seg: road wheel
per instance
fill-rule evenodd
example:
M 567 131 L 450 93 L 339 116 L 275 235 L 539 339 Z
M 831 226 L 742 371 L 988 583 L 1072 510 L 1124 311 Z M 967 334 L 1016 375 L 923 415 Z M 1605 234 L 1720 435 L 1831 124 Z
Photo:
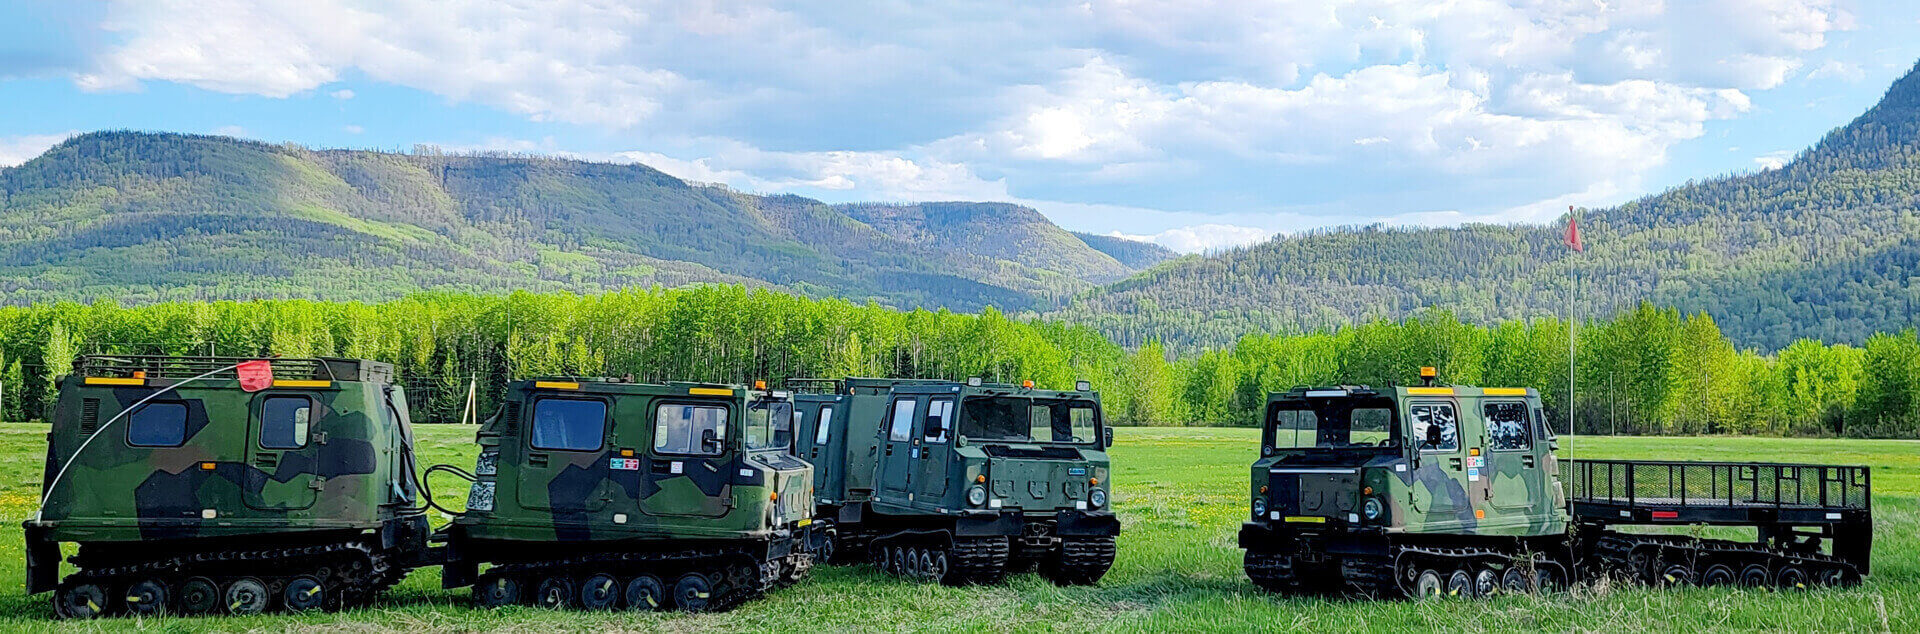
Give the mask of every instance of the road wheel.
M 534 596 L 534 605 L 551 609 L 564 609 L 574 604 L 574 586 L 569 579 L 561 575 L 550 575 L 541 579 Z
M 940 582 L 946 582 L 950 569 L 948 555 L 944 549 L 931 553 L 927 566 L 927 573 L 930 579 Z
M 1784 590 L 1803 590 L 1807 588 L 1809 583 L 1809 575 L 1801 564 L 1788 564 L 1781 567 L 1774 577 L 1775 585 Z
M 54 602 L 57 614 L 63 618 L 78 619 L 96 618 L 104 615 L 109 605 L 105 588 L 97 583 L 68 581 L 62 583 L 55 593 Z
M 1694 585 L 1694 573 L 1691 567 L 1683 563 L 1671 563 L 1664 567 L 1656 579 L 1656 585 L 1664 587 L 1677 587 Z
M 178 603 L 179 608 L 184 614 L 195 615 L 213 614 L 220 609 L 221 597 L 217 586 L 212 580 L 205 577 L 194 577 L 185 581 L 180 587 Z
M 673 592 L 675 607 L 681 610 L 691 612 L 702 612 L 710 605 L 712 585 L 709 579 L 703 574 L 696 572 L 688 572 L 679 577 L 674 586 Z
M 1447 577 L 1446 588 L 1446 595 L 1451 598 L 1471 598 L 1476 596 L 1473 578 L 1466 570 L 1455 570 Z
M 626 608 L 634 610 L 659 610 L 666 607 L 666 594 L 664 585 L 659 578 L 651 574 L 641 574 L 631 580 L 626 584 L 624 594 Z
M 1446 583 L 1438 571 L 1431 569 L 1424 569 L 1419 572 L 1415 582 L 1416 597 L 1423 599 L 1436 599 L 1444 596 Z
M 1501 591 L 1500 575 L 1487 566 L 1478 566 L 1474 572 L 1474 597 L 1493 597 Z
M 917 579 L 921 577 L 921 563 L 920 559 L 922 552 L 920 548 L 916 547 L 909 547 L 904 550 L 903 572 L 904 576 L 910 579 Z
M 1731 585 L 1736 582 L 1738 576 L 1736 572 L 1731 566 L 1724 564 L 1714 564 L 1707 569 L 1700 579 L 1701 584 L 1707 586 L 1720 586 Z
M 618 604 L 622 597 L 623 589 L 619 583 L 611 574 L 598 573 L 590 576 L 580 584 L 577 593 L 581 607 L 588 610 L 610 610 Z
M 896 546 L 891 549 L 890 559 L 892 565 L 889 572 L 896 576 L 905 576 L 906 572 L 907 558 L 907 551 L 906 547 Z
M 481 576 L 473 588 L 473 600 L 481 608 L 497 608 L 512 605 L 521 601 L 522 587 L 520 580 L 514 576 L 494 573 L 488 573 Z
M 1502 575 L 1501 586 L 1504 592 L 1508 594 L 1521 595 L 1533 594 L 1537 585 L 1537 576 L 1533 570 L 1524 566 L 1515 565 L 1506 569 Z
M 136 582 L 129 586 L 123 594 L 126 607 L 130 613 L 143 616 L 154 616 L 167 612 L 169 599 L 167 587 L 162 580 L 155 578 L 148 578 Z
M 890 548 L 884 547 L 880 547 L 876 549 L 875 563 L 881 572 L 891 574 L 892 572 L 892 552 Z
M 315 609 L 323 605 L 326 598 L 324 588 L 320 581 L 310 576 L 301 576 L 293 579 L 288 582 L 282 593 L 282 599 L 288 610 L 297 612 Z
M 253 615 L 265 612 L 271 602 L 271 595 L 264 583 L 255 578 L 248 577 L 234 580 L 229 583 L 223 593 L 223 605 L 230 614 L 239 615 Z
M 1820 585 L 1831 587 L 1849 587 L 1855 585 L 1860 581 L 1859 576 L 1849 569 L 1842 567 L 1836 566 L 1823 569 L 1817 574 L 1817 580 Z

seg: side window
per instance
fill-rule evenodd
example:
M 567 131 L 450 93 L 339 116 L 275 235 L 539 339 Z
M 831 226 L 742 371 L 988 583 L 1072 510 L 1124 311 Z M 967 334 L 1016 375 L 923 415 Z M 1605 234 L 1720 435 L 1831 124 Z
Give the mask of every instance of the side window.
M 1091 404 L 1073 404 L 1068 407 L 1072 437 L 1070 441 L 1078 443 L 1093 442 L 1095 438 L 1095 425 L 1096 413 Z
M 1527 415 L 1527 408 L 1523 403 L 1505 402 L 1497 402 L 1484 404 L 1483 412 L 1487 427 L 1486 431 L 1489 448 L 1495 451 L 1509 451 L 1530 449 L 1532 445 L 1531 432 Z
M 1458 425 L 1454 407 L 1450 404 L 1426 404 L 1410 406 L 1410 411 L 1413 419 L 1412 432 L 1414 441 L 1418 449 L 1423 452 L 1435 452 L 1456 451 L 1458 447 Z
M 184 444 L 186 432 L 187 406 L 183 403 L 173 402 L 147 402 L 128 416 L 127 444 L 134 446 L 155 447 L 175 447 Z
M 260 446 L 267 449 L 297 449 L 305 447 L 308 441 L 313 400 L 303 396 L 270 396 L 264 400 L 261 411 Z
M 830 406 L 821 408 L 818 415 L 817 429 L 815 439 L 815 444 L 824 446 L 828 443 L 831 424 L 834 413 L 834 408 Z
M 531 445 L 538 449 L 573 451 L 591 451 L 601 448 L 605 431 L 606 403 L 598 400 L 563 398 L 540 398 L 535 401 L 531 426 Z
M 1540 430 L 1540 435 L 1550 441 L 1557 439 L 1557 434 L 1550 423 L 1545 416 L 1540 408 L 1535 408 L 1533 411 L 1535 420 L 1536 420 Z
M 911 437 L 912 416 L 917 404 L 917 399 L 899 399 L 894 402 L 889 434 L 890 441 L 908 441 Z
M 954 402 L 950 399 L 938 399 L 930 402 L 924 427 L 924 443 L 947 443 L 952 422 L 952 413 Z
M 654 448 L 657 453 L 692 455 L 718 455 L 724 452 L 728 408 L 720 405 L 698 405 L 666 403 L 657 406 L 654 436 Z M 706 444 L 701 442 L 710 430 L 714 439 L 723 441 L 717 445 Z
M 1048 405 L 1028 405 L 1029 413 L 1029 431 L 1028 436 L 1031 440 L 1039 442 L 1049 442 L 1055 440 L 1054 425 L 1052 410 Z

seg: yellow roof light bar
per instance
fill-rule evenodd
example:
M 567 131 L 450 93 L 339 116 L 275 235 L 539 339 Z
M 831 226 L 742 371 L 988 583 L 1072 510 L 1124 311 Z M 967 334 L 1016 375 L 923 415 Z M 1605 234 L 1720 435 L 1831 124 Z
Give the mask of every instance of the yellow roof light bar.
M 1454 395 L 1455 391 L 1450 387 L 1408 387 L 1407 390 L 1409 395 L 1423 395 L 1446 396 Z
M 734 396 L 734 390 L 730 388 L 697 388 L 689 388 L 688 392 L 690 395 L 707 396 Z
M 277 388 L 328 388 L 332 386 L 332 381 L 328 380 L 275 380 L 272 385 Z
M 109 385 L 132 386 L 145 386 L 146 380 L 142 378 L 89 377 L 84 380 L 85 385 Z
M 1483 393 L 1490 396 L 1523 396 L 1527 395 L 1527 388 L 1484 388 Z
M 561 381 L 536 381 L 533 386 L 538 389 L 579 390 L 581 385 L 577 382 Z

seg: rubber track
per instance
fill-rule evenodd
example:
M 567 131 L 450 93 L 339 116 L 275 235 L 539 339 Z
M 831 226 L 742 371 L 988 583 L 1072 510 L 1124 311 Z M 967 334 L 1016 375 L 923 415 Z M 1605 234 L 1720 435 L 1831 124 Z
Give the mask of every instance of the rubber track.
M 225 579 L 256 576 L 273 588 L 296 576 L 311 575 L 318 577 L 317 569 L 325 565 L 342 574 L 330 574 L 322 580 L 330 600 L 322 609 L 335 610 L 366 605 L 404 578 L 407 570 L 393 568 L 390 555 L 361 540 L 299 547 L 247 550 L 221 550 L 107 566 L 94 566 L 93 557 L 77 556 L 71 560 L 81 570 L 63 580 L 63 584 L 104 581 L 126 583 L 148 577 L 165 577 L 176 592 L 181 581 L 197 576 Z M 267 575 L 237 572 L 225 569 L 227 565 L 241 563 L 254 570 L 294 571 Z
M 1257 586 L 1272 592 L 1292 592 L 1298 589 L 1298 580 L 1290 557 L 1279 554 L 1248 550 L 1244 558 L 1244 567 L 1249 579 Z
M 1042 575 L 1061 585 L 1090 585 L 1096 583 L 1112 566 L 1115 556 L 1115 539 L 1110 536 L 1094 537 L 1062 537 L 1057 554 L 1050 556 L 1043 564 L 1041 571 Z
M 703 549 L 660 553 L 596 553 L 583 556 L 537 562 L 498 564 L 489 569 L 489 574 L 515 575 L 523 578 L 524 592 L 530 593 L 541 577 L 558 574 L 570 577 L 604 571 L 611 566 L 627 567 L 668 562 L 695 564 L 688 569 L 696 569 L 710 576 L 723 576 L 727 582 L 725 592 L 711 599 L 705 611 L 722 612 L 761 596 L 778 582 L 778 573 L 769 571 L 770 561 L 758 561 L 746 551 L 731 549 Z M 741 560 L 756 561 L 755 574 L 742 576 L 725 565 Z M 661 579 L 670 589 L 674 579 Z
M 987 537 L 983 538 L 956 538 L 949 557 L 950 572 L 943 581 L 952 585 L 995 584 L 1004 580 L 1007 575 L 1010 547 L 1007 537 Z
M 1601 561 L 1595 562 L 1617 571 L 1631 572 L 1636 579 L 1642 579 L 1637 571 L 1631 570 L 1632 553 L 1642 548 L 1651 547 L 1663 552 L 1676 551 L 1686 553 L 1682 558 L 1688 561 L 1696 561 L 1704 556 L 1721 556 L 1732 555 L 1747 558 L 1749 564 L 1764 561 L 1770 573 L 1777 571 L 1783 562 L 1808 562 L 1816 565 L 1848 571 L 1856 579 L 1860 576 L 1856 565 L 1823 553 L 1811 552 L 1788 552 L 1755 543 L 1693 538 L 1681 536 L 1628 534 L 1609 531 L 1596 542 L 1596 551 Z M 1817 568 L 1808 566 L 1806 571 L 1811 578 L 1817 578 Z

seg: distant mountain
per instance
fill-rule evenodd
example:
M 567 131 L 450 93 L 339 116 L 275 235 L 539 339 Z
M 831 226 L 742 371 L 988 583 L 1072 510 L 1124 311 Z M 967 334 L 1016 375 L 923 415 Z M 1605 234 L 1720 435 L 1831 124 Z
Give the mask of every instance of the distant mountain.
M 1115 237 L 1076 232 L 1072 234 L 1086 244 L 1112 257 L 1123 265 L 1135 269 L 1143 269 L 1150 268 L 1162 262 L 1179 257 L 1178 253 L 1156 244 Z
M 1441 229 L 1362 227 L 1286 237 L 1208 257 L 1184 259 L 1082 294 L 1052 316 L 1099 325 L 1126 345 L 1157 338 L 1186 347 L 1225 345 L 1244 332 L 1335 327 L 1375 317 L 1398 317 L 1429 306 L 1449 310 L 1465 320 L 1482 321 L 1565 314 L 1571 273 L 1579 271 L 1578 303 L 1583 315 L 1607 314 L 1643 300 L 1711 314 L 1735 342 L 1772 351 L 1802 337 L 1857 343 L 1871 333 L 1920 325 L 1920 149 L 1920 66 L 1894 84 L 1879 104 L 1779 169 L 1698 181 L 1613 208 L 1587 211 L 1579 217 L 1588 251 L 1575 255 L 1560 244 L 1565 218 L 1546 226 L 1469 226 Z
M 21 165 L 0 171 L 0 286 L 7 303 L 108 298 L 124 301 L 282 297 L 375 300 L 423 290 L 504 291 L 514 289 L 596 291 L 639 285 L 709 282 L 737 283 L 893 305 L 974 311 L 990 304 L 1014 311 L 1044 309 L 1098 283 L 1116 281 L 1137 270 L 1054 225 L 1032 209 L 1004 204 L 830 205 L 794 196 L 763 197 L 686 183 L 649 167 L 518 156 L 467 156 L 308 149 L 218 137 L 103 131 L 76 137 Z

